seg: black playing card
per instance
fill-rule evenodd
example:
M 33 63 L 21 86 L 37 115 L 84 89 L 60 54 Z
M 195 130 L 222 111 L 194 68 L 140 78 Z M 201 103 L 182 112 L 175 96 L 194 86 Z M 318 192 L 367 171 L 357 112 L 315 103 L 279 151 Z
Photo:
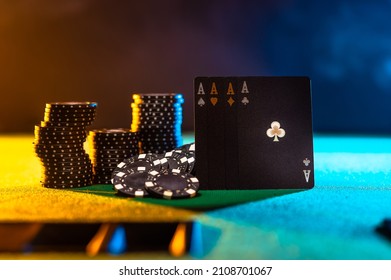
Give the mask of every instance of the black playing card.
M 203 82 L 206 99 L 207 113 L 200 108 L 196 108 L 195 125 L 197 168 L 197 175 L 202 189 L 301 189 L 313 187 L 314 183 L 311 98 L 310 80 L 305 77 L 207 77 L 195 79 L 195 107 L 204 107 L 199 101 L 199 85 Z
M 275 189 L 310 188 L 314 186 L 313 157 L 313 144 L 310 81 L 307 77 L 243 77 L 238 79 L 239 88 L 244 87 L 248 93 L 246 103 L 242 103 L 238 108 L 237 126 L 239 135 L 237 148 L 239 152 L 238 160 L 239 172 L 239 182 L 240 188 L 249 189 Z
M 209 78 L 210 88 L 207 89 L 208 103 L 208 119 L 207 123 L 208 143 L 208 188 L 219 189 L 225 189 L 226 178 L 225 167 L 226 160 L 225 155 L 226 148 L 225 147 L 225 109 L 224 105 L 226 87 L 225 78 L 219 77 L 212 77 L 214 78 Z
M 199 77 L 194 80 L 194 101 L 195 111 L 194 109 L 195 117 L 195 125 L 196 161 L 197 159 L 196 175 L 201 185 L 205 186 L 205 188 L 209 185 L 208 178 L 208 116 L 208 99 L 206 94 L 205 89 L 210 89 L 209 79 L 206 77 Z
M 239 105 L 238 99 L 239 97 L 237 89 L 237 79 L 233 77 L 229 77 L 224 80 L 225 87 L 223 85 L 224 93 L 224 122 L 225 158 L 225 189 L 236 189 L 238 186 L 238 174 L 238 149 L 233 147 L 237 147 L 238 143 L 238 125 L 231 125 L 237 123 L 237 109 Z

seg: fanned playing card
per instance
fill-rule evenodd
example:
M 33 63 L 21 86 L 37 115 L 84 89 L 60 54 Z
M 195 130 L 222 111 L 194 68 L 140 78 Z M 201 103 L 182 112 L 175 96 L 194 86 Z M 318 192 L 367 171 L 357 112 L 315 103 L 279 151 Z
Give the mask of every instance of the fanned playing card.
M 310 80 L 306 77 L 200 77 L 195 79 L 195 133 L 197 168 L 197 175 L 202 189 L 305 189 L 314 187 L 312 118 L 311 103 L 311 91 Z M 200 86 L 207 97 L 206 104 L 202 106 Z M 218 101 L 215 105 L 211 100 Z

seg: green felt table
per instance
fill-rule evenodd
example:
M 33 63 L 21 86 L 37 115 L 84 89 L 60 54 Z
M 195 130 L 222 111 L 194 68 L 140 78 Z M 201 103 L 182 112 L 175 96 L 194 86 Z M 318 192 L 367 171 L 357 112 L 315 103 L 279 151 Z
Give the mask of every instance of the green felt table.
M 315 155 L 315 187 L 310 190 L 209 191 L 200 190 L 200 195 L 193 199 L 183 200 L 136 199 L 117 197 L 109 185 L 99 185 L 71 190 L 57 190 L 45 189 L 39 185 L 40 165 L 33 152 L 31 135 L 2 135 L 0 139 L 1 169 L 0 220 L 0 224 L 47 223 L 170 223 L 192 222 L 192 230 L 189 250 L 185 258 L 206 259 L 391 259 L 391 242 L 386 239 L 375 231 L 376 226 L 386 217 L 391 217 L 391 137 L 380 136 L 316 135 L 314 139 Z M 173 258 L 165 253 L 156 253 L 147 256 L 136 253 L 132 258 Z M 20 258 L 21 254 L 11 254 L 4 252 L 1 258 Z M 1 239 L 12 240 L 11 236 L 4 236 L 0 230 Z M 73 258 L 59 254 L 57 258 Z M 184 141 L 193 141 L 190 134 Z M 38 254 L 38 258 L 46 258 Z

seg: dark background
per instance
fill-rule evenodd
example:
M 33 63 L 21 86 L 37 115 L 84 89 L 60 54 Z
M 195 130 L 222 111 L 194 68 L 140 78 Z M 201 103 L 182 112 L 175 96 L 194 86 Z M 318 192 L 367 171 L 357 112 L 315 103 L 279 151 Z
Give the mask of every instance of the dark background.
M 182 92 L 185 96 L 183 130 L 192 130 L 193 124 L 192 82 L 196 75 L 308 75 L 312 78 L 314 125 L 315 132 L 374 133 L 391 133 L 391 1 L 335 0 L 322 1 L 302 0 L 270 0 L 266 1 L 214 0 L 186 1 L 182 0 L 150 1 L 69 0 L 65 1 L 39 0 L 0 0 L 0 132 L 32 132 L 33 126 L 42 120 L 45 103 L 55 101 L 95 101 L 99 102 L 98 117 L 93 127 L 129 127 L 131 119 L 130 105 L 132 92 Z

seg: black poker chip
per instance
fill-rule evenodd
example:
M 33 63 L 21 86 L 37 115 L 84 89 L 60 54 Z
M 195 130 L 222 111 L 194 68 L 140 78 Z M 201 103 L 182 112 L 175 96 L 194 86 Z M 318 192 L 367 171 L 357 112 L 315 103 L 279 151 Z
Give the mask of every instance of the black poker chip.
M 57 117 L 95 117 L 96 113 L 96 109 L 90 108 L 92 109 L 78 109 L 58 110 L 45 108 L 44 115 L 51 115 Z
M 120 150 L 117 152 L 105 152 L 107 151 L 103 149 L 101 150 L 95 150 L 90 152 L 90 154 L 95 156 L 104 157 L 107 155 L 109 156 L 112 155 L 124 155 L 130 157 L 139 154 L 139 148 L 135 149 L 132 149 Z
M 74 182 L 79 182 L 77 183 L 84 182 L 88 182 L 92 181 L 92 174 L 43 174 L 41 178 L 41 182 L 48 183 L 54 183 L 61 182 L 59 183 Z
M 68 122 L 64 121 L 60 122 L 52 122 L 46 121 L 44 124 L 44 126 L 49 127 L 66 127 L 81 126 L 85 126 L 83 127 L 90 126 L 92 123 L 92 121 L 82 122 Z
M 40 133 L 37 135 L 36 133 L 35 138 L 38 141 L 42 140 L 43 141 L 59 141 L 63 140 L 64 142 L 68 140 L 80 140 L 84 142 L 86 139 L 86 135 L 72 135 L 56 134 L 50 133 L 52 134 L 46 134 Z
M 177 169 L 169 169 L 158 172 L 153 170 L 148 173 L 147 179 L 145 182 L 145 186 L 148 192 L 156 196 L 161 197 L 166 199 L 181 198 L 188 198 L 195 197 L 198 191 L 199 187 L 199 183 L 198 179 L 189 173 L 183 172 Z
M 137 134 L 136 134 L 132 132 L 128 129 L 120 128 L 116 128 L 114 129 L 102 129 L 94 130 L 90 131 L 90 135 L 94 135 L 92 136 L 98 139 L 101 138 L 120 137 L 137 137 Z
M 45 114 L 44 116 L 44 120 L 45 122 L 54 123 L 61 123 L 68 122 L 80 124 L 90 124 L 93 122 L 94 118 L 95 117 L 77 116 L 73 117 L 63 116 L 58 116 L 50 114 Z
M 40 157 L 40 161 L 44 163 L 50 164 L 63 163 L 68 163 L 66 164 L 72 163 L 72 162 L 76 164 L 78 162 L 86 162 L 86 160 L 85 155 L 79 156 L 71 156 L 67 155 L 69 156 L 51 157 Z
M 158 134 L 147 133 L 140 135 L 140 141 L 143 142 L 147 141 L 161 143 L 168 142 L 172 142 L 182 140 L 182 137 L 165 132 Z
M 143 124 L 137 123 L 132 123 L 132 129 L 133 131 L 137 131 L 140 133 L 145 130 L 148 131 L 148 130 L 153 131 L 169 131 L 174 133 L 175 132 L 179 132 L 181 127 L 180 126 L 179 124 L 163 124 L 145 123 L 141 123 Z
M 188 164 L 188 168 L 187 168 L 186 172 L 194 175 L 195 173 L 195 156 L 194 154 L 186 153 L 187 160 Z
M 55 152 L 50 152 L 50 150 L 44 150 L 44 152 L 36 152 L 39 156 L 41 159 L 48 158 L 46 159 L 55 158 L 81 158 L 86 155 L 87 155 L 85 151 L 83 150 L 75 150 L 69 149 L 67 150 L 59 150 Z
M 83 172 L 81 173 L 85 172 L 90 173 L 92 170 L 92 165 L 80 165 L 78 166 L 42 166 L 42 174 L 52 174 L 57 172 L 58 173 L 70 173 L 77 172 L 75 173 Z
M 156 170 L 160 170 L 161 166 L 160 163 L 160 159 L 154 154 L 139 154 L 139 155 L 126 159 L 120 163 L 118 164 L 117 168 L 120 169 L 126 167 L 124 168 L 144 167 L 146 171 L 148 171 L 152 169 Z
M 117 164 L 117 165 L 125 159 L 121 157 L 118 158 L 103 158 L 101 159 L 91 158 L 91 160 L 95 166 L 102 166 L 112 164 Z
M 35 138 L 33 143 L 34 145 L 38 144 L 47 145 L 57 145 L 76 144 L 82 144 L 84 143 L 84 139 L 80 138 L 81 139 L 52 139 L 48 138 L 44 139 Z
M 111 175 L 116 168 L 116 166 L 112 166 L 114 167 L 95 167 L 93 168 L 96 175 L 97 174 L 110 174 L 111 177 Z
M 84 157 L 79 157 L 73 158 L 75 157 L 69 158 L 40 158 L 40 161 L 46 166 L 54 167 L 59 166 L 83 166 L 92 165 L 91 160 L 87 157 L 89 156 L 82 156 Z M 45 163 L 49 164 L 50 165 L 45 165 Z
M 96 108 L 98 104 L 95 102 L 52 102 L 50 103 L 46 103 L 46 108 L 51 109 L 57 110 L 58 109 L 64 109 L 68 110 L 73 109 L 81 109 Z
M 59 136 L 60 137 L 54 136 L 50 136 L 44 137 L 36 136 L 34 139 L 34 144 L 51 145 L 59 145 L 78 144 L 84 144 L 86 138 L 82 136 L 78 136 L 74 137 L 73 136 L 69 137 Z
M 106 149 L 100 148 L 102 149 L 97 149 L 91 152 L 94 154 L 103 155 L 113 155 L 117 154 L 121 155 L 125 154 L 129 154 L 129 150 L 130 152 L 134 152 L 130 149 L 125 149 L 115 148 L 111 149 L 111 148 Z
M 182 94 L 174 93 L 135 93 L 132 95 L 133 99 L 144 99 L 142 100 L 149 99 L 170 99 L 181 100 L 183 99 L 183 95 Z
M 96 138 L 92 136 L 91 137 L 91 133 L 88 138 L 89 142 L 91 145 L 98 146 L 105 146 L 109 145 L 120 146 L 132 146 L 137 145 L 139 139 L 135 137 L 119 137 L 121 136 L 113 137 L 106 137 Z
M 89 176 L 91 175 L 92 167 L 93 166 L 82 169 L 72 168 L 63 169 L 65 168 L 51 169 L 47 168 L 43 168 L 42 173 L 43 174 L 53 176 L 57 175 L 62 176 L 82 175 Z
M 41 185 L 46 188 L 63 189 L 74 188 L 78 188 L 92 185 L 92 181 L 84 181 L 82 182 L 63 182 L 65 183 L 57 182 L 55 183 L 41 182 Z
M 41 154 L 43 153 L 44 155 L 51 156 L 55 154 L 70 154 L 72 153 L 85 154 L 83 147 L 65 148 L 49 148 L 43 147 L 39 145 L 35 145 L 34 148 L 35 152 Z
M 175 122 L 181 122 L 182 118 L 182 114 L 171 115 L 165 114 L 167 115 L 156 116 L 145 114 L 140 114 L 134 115 L 135 114 L 131 115 L 137 118 L 139 122 L 145 121 L 146 122 L 161 121 L 166 123 Z
M 57 126 L 51 127 L 42 126 L 38 125 L 35 125 L 34 130 L 37 131 L 48 132 L 65 131 L 69 132 L 73 131 L 86 133 L 85 128 L 80 126 L 62 127 Z
M 113 159 L 109 160 L 101 160 L 103 161 L 95 160 L 97 161 L 92 160 L 94 166 L 99 167 L 115 167 L 124 159 Z
M 35 148 L 51 150 L 64 149 L 84 149 L 83 143 L 79 143 L 71 144 L 73 143 L 66 144 L 68 143 L 60 144 L 44 144 L 38 143 L 34 145 Z
M 70 186 L 73 185 L 84 186 L 91 185 L 92 181 L 93 180 L 89 178 L 83 179 L 74 179 L 61 178 L 57 179 L 47 179 L 41 180 L 42 185 L 43 184 L 60 185 L 66 185 Z
M 186 172 L 188 168 L 188 159 L 185 154 L 171 151 L 164 154 L 164 159 L 166 159 L 168 161 L 168 165 L 169 169 L 177 169 L 183 172 Z M 162 162 L 163 160 L 163 159 L 161 160 Z
M 106 156 L 121 155 L 119 156 L 128 155 L 138 151 L 138 149 L 129 150 L 121 149 L 95 149 L 90 152 L 91 155 L 103 156 L 104 157 Z
M 42 137 L 59 136 L 75 136 L 80 135 L 84 137 L 88 136 L 87 135 L 86 131 L 83 129 L 57 129 L 52 129 L 58 127 L 40 127 L 36 126 L 34 131 L 36 136 L 37 135 Z M 70 127 L 65 127 L 68 128 Z
M 49 114 L 59 116 L 95 116 L 97 111 L 96 108 L 92 108 L 76 109 L 59 109 L 49 108 L 45 108 L 44 113 L 45 114 Z
M 178 141 L 164 142 L 156 142 L 149 140 L 148 141 L 142 142 L 141 141 L 140 147 L 147 147 L 152 149 L 156 148 L 155 149 L 167 148 L 168 150 L 172 150 L 176 148 L 179 144 L 180 143 L 178 139 Z
M 128 196 L 137 197 L 143 197 L 148 196 L 148 192 L 145 188 L 145 182 L 148 176 L 148 172 L 143 169 L 129 168 L 123 172 L 119 172 L 114 175 L 112 179 L 112 183 L 114 188 L 117 192 Z
M 118 163 L 109 163 L 103 162 L 105 163 L 98 163 L 100 162 L 96 163 L 93 164 L 94 168 L 117 168 L 117 166 L 122 162 Z
M 97 110 L 97 107 L 93 107 L 77 108 L 70 108 L 69 106 L 67 107 L 62 108 L 56 107 L 57 108 L 51 107 L 45 107 L 44 113 L 62 114 L 64 115 L 75 114 L 95 114 Z
M 90 156 L 91 160 L 95 165 L 102 164 L 112 164 L 116 163 L 117 164 L 124 160 L 128 158 L 129 157 L 117 155 L 114 155 L 110 157 L 102 157 Z
M 181 150 L 183 152 L 191 153 L 195 153 L 195 144 L 194 142 L 192 143 L 186 144 L 176 148 L 176 150 Z

